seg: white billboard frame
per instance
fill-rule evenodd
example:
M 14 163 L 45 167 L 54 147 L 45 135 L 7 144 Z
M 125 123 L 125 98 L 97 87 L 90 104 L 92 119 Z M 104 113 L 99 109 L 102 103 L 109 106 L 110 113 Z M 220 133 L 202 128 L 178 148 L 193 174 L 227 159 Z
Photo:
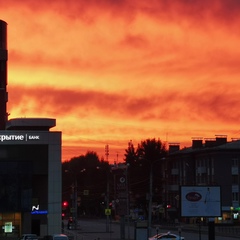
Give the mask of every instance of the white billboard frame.
M 181 186 L 180 188 L 181 204 L 181 216 L 184 217 L 218 217 L 222 216 L 221 199 L 221 190 L 220 186 Z

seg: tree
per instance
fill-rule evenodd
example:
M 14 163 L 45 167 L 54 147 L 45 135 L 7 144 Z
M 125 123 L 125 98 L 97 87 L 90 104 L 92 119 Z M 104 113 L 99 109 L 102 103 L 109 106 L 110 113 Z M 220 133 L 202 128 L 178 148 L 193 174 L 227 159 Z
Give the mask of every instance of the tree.
M 125 158 L 124 161 L 131 166 L 136 164 L 137 160 L 137 151 L 136 151 L 132 142 L 132 140 L 130 140 L 128 144 L 128 148 L 125 151 L 127 152 L 124 154 Z
M 150 165 L 166 156 L 166 152 L 167 153 L 165 144 L 164 144 L 159 140 L 161 139 L 156 140 L 155 138 L 151 139 L 148 139 L 144 141 L 141 142 L 138 146 L 137 153 L 138 157 L 142 160 L 143 164 L 145 164 Z
M 107 171 L 109 171 L 109 163 L 103 160 L 103 158 L 100 162 L 98 155 L 94 152 L 89 151 L 84 155 L 77 157 L 72 158 L 71 160 L 63 163 L 62 166 L 62 173 L 63 195 L 63 199 L 68 201 L 72 204 L 72 193 L 74 188 L 77 189 L 77 196 L 81 201 L 78 207 L 79 214 L 83 213 L 93 215 L 100 214 L 101 207 L 100 203 L 104 200 L 104 194 L 106 194 L 107 178 Z
M 164 144 L 159 140 L 154 139 L 147 139 L 138 144 L 136 151 L 133 144 L 131 140 L 127 147 L 124 161 L 129 165 L 129 171 L 130 179 L 129 177 L 130 189 L 134 195 L 136 199 L 137 205 L 146 206 L 146 195 L 149 191 L 149 179 L 151 167 L 153 171 L 153 176 L 155 176 L 155 180 L 153 186 L 154 190 L 159 192 L 162 187 L 162 178 L 161 159 L 165 157 L 167 153 L 165 144 Z

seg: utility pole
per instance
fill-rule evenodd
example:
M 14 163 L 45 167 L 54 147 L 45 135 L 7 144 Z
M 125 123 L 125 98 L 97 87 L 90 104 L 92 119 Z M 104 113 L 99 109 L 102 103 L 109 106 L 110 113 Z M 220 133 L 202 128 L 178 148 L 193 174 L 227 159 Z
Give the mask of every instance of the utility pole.
M 107 172 L 107 185 L 106 200 L 106 209 L 110 208 L 109 207 L 109 173 L 110 169 L 108 167 Z M 109 218 L 109 214 L 107 214 L 106 217 L 106 232 L 110 232 L 109 225 L 110 225 L 109 221 L 110 223 Z M 105 151 L 106 161 L 108 162 L 109 151 L 109 147 L 107 144 L 105 147 Z
M 72 201 L 71 206 L 71 212 L 70 210 L 72 217 L 72 223 L 75 229 L 77 229 L 78 223 L 78 216 L 77 212 L 78 202 L 78 193 L 77 178 L 75 173 L 68 170 L 64 171 L 67 172 L 69 172 L 73 174 L 74 177 L 73 182 L 71 187 L 72 189 L 72 193 L 71 197 Z
M 150 167 L 149 180 L 149 197 L 148 214 L 148 236 L 151 237 L 152 223 L 152 205 L 153 189 L 153 165 L 156 163 L 164 160 L 164 158 L 160 159 L 158 159 L 150 163 Z
M 105 145 L 105 152 L 106 160 L 108 163 L 109 150 L 109 145 L 107 145 L 109 144 Z
M 151 164 L 150 169 L 150 173 L 149 188 L 149 198 L 148 213 L 148 234 L 149 238 L 151 236 L 151 232 L 152 218 L 152 193 L 153 177 L 153 167 L 152 165 L 154 164 Z
M 106 199 L 107 197 L 106 202 L 107 207 L 106 205 L 107 210 L 109 207 L 109 169 L 107 169 L 108 173 L 107 171 L 107 194 Z M 109 218 L 109 214 L 107 214 L 106 223 L 106 232 L 110 232 L 110 227 L 108 226 L 110 225 L 109 221 L 110 223 Z
M 78 208 L 77 203 L 77 196 L 78 190 L 77 185 L 77 181 L 75 178 L 74 196 L 74 209 L 75 223 L 75 229 L 77 229 L 78 225 L 78 221 L 77 206 Z

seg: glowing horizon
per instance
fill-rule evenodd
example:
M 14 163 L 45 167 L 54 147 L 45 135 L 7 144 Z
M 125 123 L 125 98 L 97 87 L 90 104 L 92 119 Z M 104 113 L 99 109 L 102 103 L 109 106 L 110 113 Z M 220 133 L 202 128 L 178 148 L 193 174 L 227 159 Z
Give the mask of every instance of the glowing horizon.
M 27 0 L 23 2 L 10 0 L 0 4 L 0 18 L 8 23 L 8 86 L 9 98 L 7 107 L 10 114 L 9 119 L 23 117 L 49 117 L 57 119 L 57 126 L 51 130 L 63 132 L 63 154 L 62 161 L 84 154 L 88 151 L 96 151 L 99 157 L 104 157 L 104 147 L 109 144 L 109 161 L 122 160 L 129 141 L 132 140 L 135 147 L 143 140 L 150 138 L 159 139 L 165 143 L 178 142 L 181 147 L 190 146 L 192 137 L 213 137 L 219 134 L 224 134 L 231 138 L 238 138 L 240 134 L 238 125 L 239 113 L 240 80 L 239 60 L 240 50 L 239 43 L 240 2 L 235 0 L 228 1 L 220 0 L 205 1 L 197 0 L 193 2 L 172 0 L 153 1 L 141 0 L 118 0 L 88 1 L 78 0 L 41 1 Z

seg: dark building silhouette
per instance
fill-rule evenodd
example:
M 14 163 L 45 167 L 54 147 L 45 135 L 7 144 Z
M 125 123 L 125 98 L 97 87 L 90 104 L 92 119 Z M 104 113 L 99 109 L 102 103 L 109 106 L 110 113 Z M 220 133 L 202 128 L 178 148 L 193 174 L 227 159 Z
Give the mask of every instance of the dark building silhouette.
M 240 179 L 239 175 L 240 171 L 240 139 L 232 139 L 232 141 L 227 141 L 227 135 L 216 135 L 215 138 L 205 138 L 205 142 L 200 138 L 193 138 L 191 147 L 180 149 L 177 151 L 169 151 L 169 155 L 166 157 L 162 168 L 166 170 L 164 177 L 163 196 L 164 201 L 172 207 L 166 210 L 166 216 L 175 219 L 180 218 L 180 209 L 181 205 L 180 196 L 180 187 L 183 186 L 219 186 L 222 192 L 221 199 L 221 205 L 222 217 L 215 217 L 215 222 L 219 224 L 240 224 L 240 219 L 239 215 L 240 211 Z
M 8 100 L 7 89 L 7 62 L 8 58 L 7 45 L 7 23 L 1 20 L 0 21 L 0 130 L 4 130 L 6 125 L 7 119 L 7 117 L 6 104 Z

